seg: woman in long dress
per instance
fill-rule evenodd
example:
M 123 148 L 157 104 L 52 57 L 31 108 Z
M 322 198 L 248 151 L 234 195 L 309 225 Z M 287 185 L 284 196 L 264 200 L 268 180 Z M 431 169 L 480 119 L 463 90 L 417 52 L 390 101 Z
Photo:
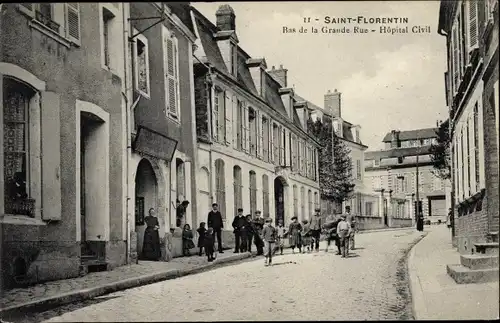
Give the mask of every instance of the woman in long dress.
M 292 222 L 289 226 L 288 234 L 289 236 L 289 242 L 292 249 L 292 252 L 295 253 L 295 248 L 296 246 L 299 250 L 299 254 L 302 250 L 301 237 L 301 233 L 302 227 L 300 223 L 298 223 L 296 215 L 292 217 Z
M 143 245 L 142 255 L 144 259 L 149 260 L 158 261 L 161 257 L 160 243 L 159 232 L 159 224 L 158 219 L 155 215 L 155 211 L 153 207 L 149 211 L 149 215 L 145 217 L 145 222 L 147 226 L 145 230 L 144 236 Z

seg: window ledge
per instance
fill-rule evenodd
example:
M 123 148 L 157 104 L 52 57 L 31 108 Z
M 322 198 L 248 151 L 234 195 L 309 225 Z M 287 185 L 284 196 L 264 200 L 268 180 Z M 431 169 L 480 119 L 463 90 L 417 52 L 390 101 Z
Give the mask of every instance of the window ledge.
M 180 119 L 179 117 L 174 115 L 170 113 L 167 113 L 167 115 L 168 119 L 175 123 L 180 125 L 181 124 Z
M 36 19 L 31 19 L 28 24 L 30 28 L 35 29 L 49 37 L 58 42 L 69 49 L 71 46 L 72 42 L 50 29 Z
M 0 215 L 0 223 L 4 224 L 25 225 L 30 225 L 43 226 L 48 224 L 40 219 L 27 217 L 27 216 L 18 215 L 4 214 L 5 215 Z

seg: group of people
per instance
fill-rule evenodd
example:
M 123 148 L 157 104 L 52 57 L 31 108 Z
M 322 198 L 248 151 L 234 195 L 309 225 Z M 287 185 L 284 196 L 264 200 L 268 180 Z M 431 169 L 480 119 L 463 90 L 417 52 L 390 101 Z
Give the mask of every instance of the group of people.
M 347 219 L 351 210 L 346 206 L 346 214 L 342 214 L 339 218 L 333 215 L 328 216 L 325 220 L 321 217 L 319 208 L 315 209 L 315 213 L 310 219 L 299 222 L 296 216 L 292 217 L 290 225 L 286 228 L 281 218 L 275 228 L 272 224 L 272 219 L 263 217 L 260 211 L 255 211 L 255 218 L 250 214 L 244 215 L 242 207 L 237 210 L 237 214 L 232 223 L 235 240 L 235 246 L 234 253 L 251 252 L 253 243 L 257 250 L 257 255 L 265 255 L 266 265 L 271 265 L 273 256 L 278 250 L 282 255 L 287 237 L 293 254 L 297 248 L 300 253 L 319 251 L 319 245 L 322 233 L 326 238 L 327 243 L 326 252 L 333 241 L 338 249 L 337 254 L 347 258 L 349 248 L 354 249 L 355 222 L 348 223 Z M 217 241 L 218 252 L 223 254 L 222 233 L 224 226 L 222 214 L 218 209 L 218 204 L 214 203 L 207 217 L 207 222 L 201 222 L 197 229 L 198 237 L 197 245 L 199 249 L 198 255 L 202 256 L 204 250 L 209 262 L 215 260 L 215 242 Z M 143 257 L 150 260 L 159 260 L 161 255 L 158 230 L 159 226 L 154 209 L 151 208 L 145 220 L 147 226 L 144 234 Z M 194 248 L 194 235 L 189 224 L 184 224 L 182 231 L 182 245 L 183 255 L 190 256 L 190 249 Z M 183 203 L 177 207 L 181 209 L 187 207 L 187 203 Z M 181 217 L 177 216 L 177 219 L 182 221 Z

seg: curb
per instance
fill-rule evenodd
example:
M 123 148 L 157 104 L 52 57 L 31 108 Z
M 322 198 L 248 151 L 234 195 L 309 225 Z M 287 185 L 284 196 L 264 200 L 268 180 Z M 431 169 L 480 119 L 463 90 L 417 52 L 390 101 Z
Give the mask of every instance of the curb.
M 368 230 L 361 230 L 355 234 L 377 233 L 375 232 L 397 231 L 402 230 L 404 230 L 414 229 L 414 227 L 413 226 L 409 226 L 411 227 L 393 228 L 380 229 Z
M 427 236 L 429 232 L 425 232 L 425 234 L 418 242 L 413 245 L 408 256 L 406 263 L 408 273 L 410 294 L 411 294 L 412 310 L 413 320 L 421 320 L 422 316 L 425 317 L 427 316 L 421 314 L 427 314 L 424 298 L 423 292 L 420 286 L 420 282 L 417 274 L 413 267 L 415 251 L 416 249 L 415 247 Z M 419 309 L 417 312 L 417 307 Z
M 0 315 L 7 315 L 17 312 L 40 311 L 48 307 L 56 307 L 76 302 L 79 302 L 115 292 L 151 284 L 158 282 L 177 278 L 198 273 L 208 269 L 212 269 L 221 265 L 242 260 L 253 256 L 247 253 L 245 254 L 236 254 L 219 260 L 214 262 L 188 269 L 172 269 L 156 273 L 130 278 L 100 286 L 65 293 L 32 301 L 22 304 L 6 307 L 0 309 Z

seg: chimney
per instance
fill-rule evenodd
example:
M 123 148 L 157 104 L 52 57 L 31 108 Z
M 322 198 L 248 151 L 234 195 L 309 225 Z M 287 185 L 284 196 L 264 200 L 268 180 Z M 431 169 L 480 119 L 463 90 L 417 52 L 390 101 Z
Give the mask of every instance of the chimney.
M 324 107 L 328 113 L 332 115 L 334 117 L 341 117 L 341 92 L 338 92 L 336 88 L 333 93 L 329 90 L 328 89 L 328 93 L 324 95 Z
M 396 130 L 392 130 L 391 133 L 391 148 L 396 148 L 400 147 L 399 134 L 400 132 Z
M 216 12 L 216 26 L 222 31 L 226 31 L 235 30 L 236 25 L 235 24 L 235 15 L 234 11 L 231 6 L 230 6 L 226 4 L 220 6 Z
M 283 68 L 283 64 L 282 66 L 281 64 L 279 69 L 275 69 L 275 66 L 272 66 L 272 69 L 267 72 L 280 84 L 281 88 L 286 88 L 287 86 L 287 72 L 288 70 Z

